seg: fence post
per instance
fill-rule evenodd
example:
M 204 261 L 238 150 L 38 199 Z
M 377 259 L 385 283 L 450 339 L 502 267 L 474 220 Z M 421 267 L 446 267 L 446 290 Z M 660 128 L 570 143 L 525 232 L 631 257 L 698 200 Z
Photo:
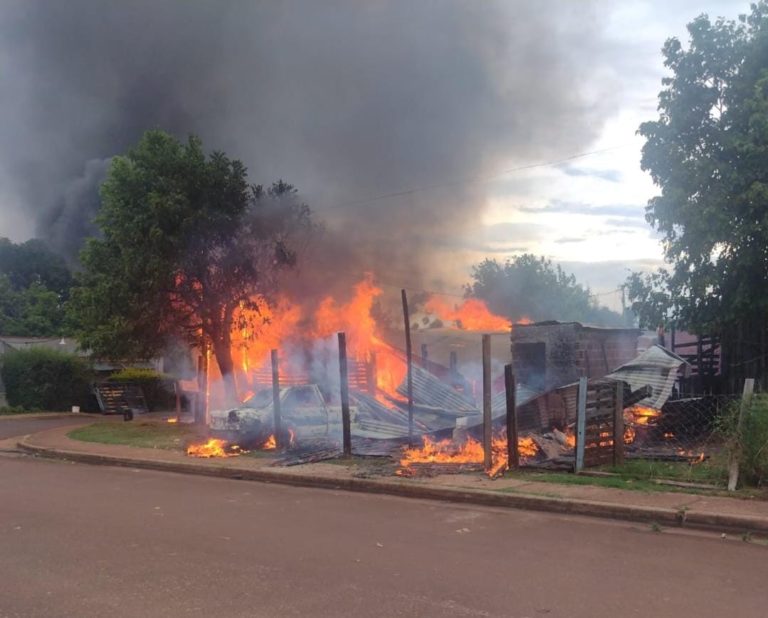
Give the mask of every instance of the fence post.
M 346 343 L 345 332 L 338 332 L 338 338 L 340 377 L 340 384 L 343 442 L 343 454 L 348 457 L 352 455 L 351 444 L 350 412 L 349 403 L 348 370 L 347 366 Z
M 281 448 L 283 445 L 281 419 L 280 394 L 279 367 L 278 349 L 271 349 L 271 356 L 272 380 L 273 410 L 273 426 L 276 443 L 276 447 Z
M 483 433 L 484 465 L 487 471 L 493 466 L 492 456 L 492 392 L 490 359 L 491 357 L 490 335 L 484 334 L 482 337 L 482 360 L 483 382 Z
M 414 421 L 413 398 L 413 377 L 412 354 L 412 345 L 410 327 L 410 321 L 406 290 L 402 288 L 401 294 L 404 322 L 406 345 L 407 379 L 408 418 L 408 440 L 409 446 L 413 446 L 413 429 Z
M 587 391 L 588 385 L 586 377 L 581 377 L 578 384 L 577 403 L 576 429 L 575 465 L 574 470 L 578 473 L 583 469 L 584 465 L 585 437 Z
M 508 363 L 505 367 L 506 410 L 507 446 L 507 461 L 509 470 L 519 468 L 518 432 L 516 410 L 516 391 L 515 378 L 512 369 L 512 365 Z
M 739 471 L 739 460 L 741 452 L 741 446 L 740 444 L 744 418 L 748 408 L 754 389 L 754 378 L 746 378 L 744 384 L 742 398 L 739 409 L 736 434 L 738 442 L 733 451 L 729 465 L 728 491 L 735 491 L 738 483 Z
M 623 400 L 624 391 L 623 382 L 617 382 L 615 389 L 614 426 L 613 445 L 613 465 L 618 466 L 624 464 L 624 431 Z

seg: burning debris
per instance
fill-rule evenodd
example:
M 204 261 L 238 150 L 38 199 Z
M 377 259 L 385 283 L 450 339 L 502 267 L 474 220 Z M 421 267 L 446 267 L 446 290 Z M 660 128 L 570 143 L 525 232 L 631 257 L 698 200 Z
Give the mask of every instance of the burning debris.
M 238 456 L 248 452 L 243 450 L 236 444 L 229 444 L 226 440 L 214 438 L 210 438 L 203 443 L 193 444 L 187 446 L 186 455 L 199 458 L 224 458 Z
M 452 473 L 471 470 L 478 471 L 483 469 L 484 451 L 482 442 L 468 436 L 463 443 L 450 439 L 435 441 L 428 436 L 422 436 L 422 447 L 404 448 L 400 462 L 400 469 L 395 473 L 402 476 L 430 475 L 444 473 Z M 504 435 L 492 438 L 492 452 L 493 464 L 487 472 L 492 478 L 507 468 L 507 437 Z M 520 437 L 518 441 L 518 451 L 522 460 L 534 457 L 540 452 L 532 437 Z

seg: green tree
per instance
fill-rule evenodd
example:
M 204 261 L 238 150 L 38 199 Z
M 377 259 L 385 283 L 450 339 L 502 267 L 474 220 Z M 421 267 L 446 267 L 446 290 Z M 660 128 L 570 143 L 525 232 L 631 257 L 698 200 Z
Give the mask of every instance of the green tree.
M 69 294 L 71 275 L 63 259 L 46 247 L 42 241 L 34 239 L 16 245 L 6 238 L 0 238 L 0 334 L 13 336 L 40 337 L 61 336 L 64 332 L 64 304 Z
M 96 221 L 104 237 L 90 239 L 80 256 L 83 268 L 72 291 L 70 313 L 82 344 L 104 358 L 145 359 L 160 353 L 172 340 L 181 337 L 195 346 L 211 345 L 230 398 L 236 397 L 231 349 L 231 331 L 244 325 L 235 323 L 237 308 L 257 309 L 270 299 L 276 288 L 280 271 L 295 264 L 297 239 L 312 228 L 309 208 L 297 199 L 295 189 L 282 181 L 267 189 L 249 185 L 244 164 L 217 151 L 206 157 L 199 139 L 193 136 L 184 144 L 162 131 L 150 131 L 124 156 L 115 157 L 101 190 L 102 206 Z
M 659 97 L 659 119 L 641 124 L 639 133 L 646 138 L 642 158 L 642 168 L 650 173 L 661 193 L 649 201 L 646 219 L 664 235 L 665 256 L 670 265 L 668 276 L 659 275 L 657 290 L 668 293 L 671 317 L 695 331 L 731 336 L 736 328 L 765 333 L 768 307 L 768 173 L 768 4 L 763 1 L 752 5 L 751 13 L 733 21 L 719 19 L 713 22 L 704 14 L 688 24 L 689 43 L 686 49 L 676 37 L 668 40 L 663 48 L 664 64 L 672 73 L 664 81 Z M 630 295 L 633 302 L 641 302 L 652 285 L 638 288 L 639 296 Z M 764 346 L 754 349 L 755 355 L 766 356 Z
M 465 295 L 483 300 L 493 312 L 515 319 L 526 317 L 537 321 L 544 320 L 580 321 L 608 325 L 624 325 L 621 315 L 597 304 L 589 289 L 578 283 L 573 275 L 567 273 L 558 265 L 553 265 L 550 260 L 530 254 L 524 254 L 502 264 L 494 259 L 487 259 L 472 267 L 472 282 L 465 286 Z
M 63 258 L 49 249 L 44 242 L 38 239 L 32 239 L 23 243 L 15 244 L 6 238 L 0 238 L 0 272 L 6 276 L 13 287 L 17 290 L 25 289 L 34 283 L 40 283 L 47 289 L 60 295 L 63 299 L 67 297 L 71 283 L 71 274 Z
M 33 337 L 55 337 L 66 334 L 65 321 L 65 311 L 59 294 L 46 288 L 43 284 L 35 281 L 29 287 L 16 291 L 6 275 L 0 275 L 0 334 L 10 336 Z

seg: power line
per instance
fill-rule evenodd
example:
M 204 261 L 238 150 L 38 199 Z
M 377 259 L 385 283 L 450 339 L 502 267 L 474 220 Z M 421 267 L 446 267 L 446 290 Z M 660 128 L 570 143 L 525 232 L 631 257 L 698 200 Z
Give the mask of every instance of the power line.
M 628 147 L 633 144 L 625 144 L 606 148 L 579 153 L 560 159 L 509 168 L 491 176 L 483 177 L 467 177 L 453 181 L 449 181 L 405 189 L 341 203 L 335 205 L 336 208 L 343 208 L 351 206 L 357 206 L 397 197 L 403 197 L 439 188 L 470 184 L 489 182 L 510 174 L 532 169 L 556 166 L 571 161 Z

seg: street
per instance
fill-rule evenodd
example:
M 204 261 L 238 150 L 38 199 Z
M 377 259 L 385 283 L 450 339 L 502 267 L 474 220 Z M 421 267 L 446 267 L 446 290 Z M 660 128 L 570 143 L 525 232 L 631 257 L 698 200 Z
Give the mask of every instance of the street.
M 494 616 L 524 617 L 677 616 L 765 616 L 768 597 L 765 586 L 766 547 L 708 534 L 653 532 L 649 526 L 359 494 L 40 460 L 20 455 L 0 455 L 0 617 L 181 616 Z

